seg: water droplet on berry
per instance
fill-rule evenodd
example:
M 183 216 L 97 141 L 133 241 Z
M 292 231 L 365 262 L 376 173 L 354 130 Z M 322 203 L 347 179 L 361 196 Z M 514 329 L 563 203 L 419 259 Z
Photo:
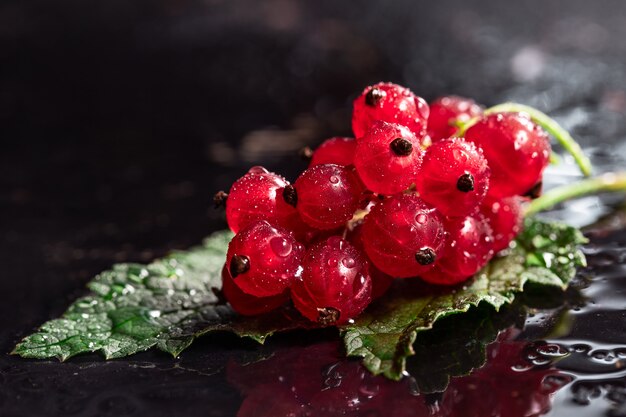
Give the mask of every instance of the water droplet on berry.
M 253 174 L 265 174 L 270 172 L 265 168 L 261 166 L 254 166 L 249 169 L 248 173 Z
M 417 223 L 422 224 L 422 225 L 426 223 L 427 219 L 427 216 L 424 214 L 420 214 L 416 216 L 416 219 Z
M 270 238 L 270 246 L 272 250 L 277 256 L 284 257 L 288 256 L 292 250 L 292 244 L 282 237 L 277 237 Z
M 333 267 L 337 266 L 338 262 L 337 258 L 332 257 L 327 260 L 328 266 Z
M 335 249 L 342 250 L 346 242 L 341 238 L 338 236 L 331 236 L 327 241 L 327 245 L 331 248 Z
M 335 177 L 334 175 L 330 177 L 329 180 L 332 184 L 337 184 L 341 181 L 340 180 L 336 175 Z
M 342 264 L 347 268 L 352 268 L 354 267 L 356 262 L 355 261 L 354 259 L 350 257 L 345 257 L 347 258 L 342 259 Z

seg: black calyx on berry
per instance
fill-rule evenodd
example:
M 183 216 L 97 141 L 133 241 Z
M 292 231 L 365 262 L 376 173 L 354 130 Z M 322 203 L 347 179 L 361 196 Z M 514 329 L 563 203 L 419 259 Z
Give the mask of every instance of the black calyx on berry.
M 227 193 L 223 191 L 219 191 L 214 195 L 213 199 L 215 207 L 216 208 L 222 207 L 226 207 L 227 197 L 228 199 L 228 193 Z
M 413 150 L 413 146 L 410 141 L 403 138 L 396 138 L 390 143 L 390 147 L 395 154 L 399 156 L 407 156 L 411 154 Z
M 340 311 L 332 307 L 325 307 L 323 308 L 318 308 L 317 310 L 319 314 L 318 317 L 318 322 L 322 325 L 326 326 L 327 325 L 331 325 L 335 323 L 339 320 L 340 316 Z
M 367 92 L 365 96 L 365 101 L 366 105 L 373 107 L 375 106 L 385 97 L 386 93 L 382 90 L 378 88 L 374 87 Z
M 297 191 L 293 185 L 288 185 L 286 186 L 285 186 L 282 194 L 284 199 L 286 203 L 294 207 L 298 206 L 297 205 L 298 199 Z
M 236 278 L 238 275 L 246 273 L 250 268 L 250 260 L 247 256 L 243 255 L 234 255 L 231 260 L 229 267 L 229 271 L 232 278 Z
M 466 193 L 474 190 L 474 186 L 475 182 L 473 175 L 469 173 L 465 173 L 460 176 L 457 181 L 456 185 L 458 190 Z
M 542 181 L 539 181 L 527 192 L 522 196 L 528 197 L 532 199 L 535 199 L 541 196 L 542 192 Z
M 423 266 L 429 265 L 435 262 L 436 258 L 436 253 L 432 248 L 428 247 L 424 247 L 415 253 L 415 258 L 418 263 Z
M 301 159 L 307 162 L 310 162 L 313 156 L 313 150 L 308 146 L 304 146 L 306 147 L 301 148 L 299 152 L 299 155 Z

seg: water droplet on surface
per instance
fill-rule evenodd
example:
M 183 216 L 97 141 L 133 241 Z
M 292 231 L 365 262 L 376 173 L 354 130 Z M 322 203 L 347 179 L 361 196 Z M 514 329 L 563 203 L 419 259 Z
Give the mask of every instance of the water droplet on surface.
M 416 219 L 417 223 L 422 224 L 422 225 L 426 223 L 427 219 L 427 216 L 423 214 L 418 214 L 416 217 Z
M 350 257 L 345 257 L 347 258 L 342 259 L 342 263 L 344 267 L 348 268 L 352 268 L 354 267 L 356 263 L 354 259 Z
M 337 184 L 341 181 L 340 180 L 337 176 L 333 175 L 329 178 L 329 181 L 333 184 Z
M 292 244 L 285 239 L 277 236 L 270 239 L 270 246 L 272 250 L 277 256 L 282 257 L 286 257 L 291 253 L 292 249 Z

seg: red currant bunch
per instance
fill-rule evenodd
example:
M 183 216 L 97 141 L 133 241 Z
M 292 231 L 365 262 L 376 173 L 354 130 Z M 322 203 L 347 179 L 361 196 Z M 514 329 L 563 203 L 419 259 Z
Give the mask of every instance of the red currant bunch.
M 310 164 L 292 184 L 284 178 L 261 167 L 254 167 L 232 185 L 229 193 L 220 192 L 215 195 L 215 204 L 225 206 L 228 225 L 235 234 L 230 244 L 223 272 L 223 293 L 235 311 L 245 315 L 263 314 L 290 301 L 303 316 L 323 326 L 345 324 L 362 312 L 373 299 L 383 295 L 395 278 L 419 277 L 432 284 L 453 285 L 469 279 L 488 263 L 495 253 L 506 249 L 522 227 L 522 204 L 526 196 L 537 194 L 550 152 L 547 134 L 524 113 L 497 113 L 483 108 L 470 99 L 454 96 L 439 98 L 429 105 L 405 87 L 389 83 L 380 83 L 366 88 L 354 102 L 352 124 L 355 138 L 334 137 L 326 140 L 314 151 L 306 149 Z

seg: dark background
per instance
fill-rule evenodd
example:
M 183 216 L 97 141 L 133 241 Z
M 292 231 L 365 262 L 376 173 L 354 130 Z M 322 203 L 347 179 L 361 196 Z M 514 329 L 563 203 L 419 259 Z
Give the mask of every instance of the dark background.
M 293 157 L 302 145 L 314 145 L 330 135 L 349 135 L 351 101 L 366 85 L 382 80 L 403 83 L 427 99 L 448 93 L 470 96 L 487 105 L 510 99 L 536 106 L 558 118 L 585 145 L 598 151 L 626 152 L 626 6 L 623 1 L 384 1 L 208 0 L 204 1 L 162 0 L 27 1 L 4 0 L 0 10 L 0 415 L 133 415 L 152 406 L 151 415 L 231 415 L 238 406 L 237 393 L 212 376 L 227 357 L 244 354 L 250 346 L 227 337 L 209 337 L 174 362 L 161 353 L 146 353 L 128 360 L 105 363 L 94 357 L 73 360 L 67 366 L 6 356 L 16 342 L 46 320 L 58 316 L 73 299 L 84 293 L 84 285 L 93 275 L 119 261 L 148 261 L 173 249 L 193 246 L 211 231 L 226 227 L 221 214 L 210 206 L 214 191 L 227 187 L 251 165 L 260 163 L 293 179 L 305 165 Z M 151 390 L 141 387 L 149 379 Z

